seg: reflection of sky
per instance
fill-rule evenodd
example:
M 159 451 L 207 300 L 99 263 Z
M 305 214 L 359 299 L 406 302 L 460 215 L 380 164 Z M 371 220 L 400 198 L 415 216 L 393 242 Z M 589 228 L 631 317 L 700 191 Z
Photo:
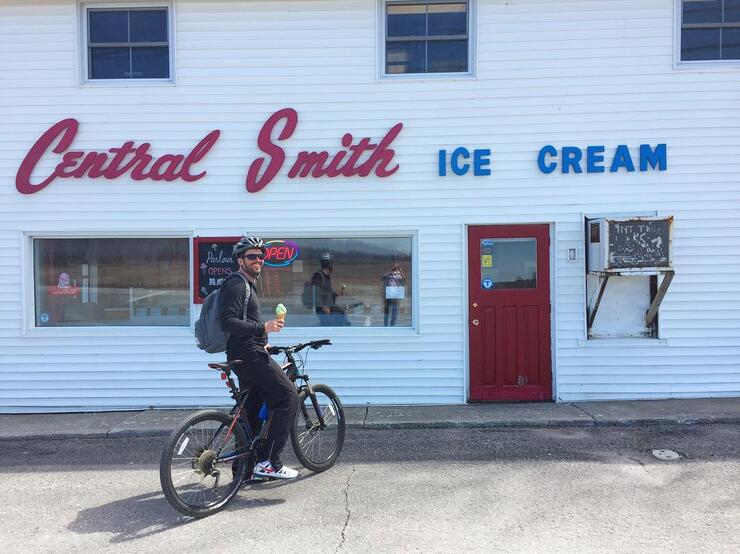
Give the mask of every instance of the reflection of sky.
M 482 267 L 482 279 L 488 278 L 493 279 L 494 283 L 501 282 L 512 282 L 518 279 L 534 279 L 536 275 L 536 239 L 493 239 L 493 267 Z M 481 247 L 482 254 L 491 247 Z
M 311 261 L 314 257 L 317 261 L 322 252 L 331 252 L 339 262 L 342 258 L 375 257 L 395 258 L 400 261 L 410 260 L 411 250 L 411 237 L 405 237 L 401 238 L 397 237 L 357 238 L 350 239 L 314 238 L 308 239 L 281 237 L 281 239 L 294 241 L 302 251 L 299 259 Z

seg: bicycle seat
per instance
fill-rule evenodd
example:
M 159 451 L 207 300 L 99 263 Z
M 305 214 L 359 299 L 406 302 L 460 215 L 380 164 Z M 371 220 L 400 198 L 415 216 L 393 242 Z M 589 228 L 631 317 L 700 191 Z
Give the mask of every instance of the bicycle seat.
M 234 367 L 245 363 L 241 360 L 232 360 L 225 363 L 208 363 L 208 367 L 220 371 L 233 369 Z

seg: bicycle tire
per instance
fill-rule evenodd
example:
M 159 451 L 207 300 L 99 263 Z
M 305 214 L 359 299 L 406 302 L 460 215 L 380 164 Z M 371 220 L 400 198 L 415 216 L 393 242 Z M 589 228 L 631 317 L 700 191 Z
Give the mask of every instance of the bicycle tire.
M 296 456 L 304 467 L 314 472 L 321 472 L 327 470 L 335 464 L 342 450 L 345 434 L 345 419 L 343 407 L 337 394 L 328 386 L 322 384 L 312 385 L 312 389 L 327 424 L 325 429 L 319 428 L 314 404 L 305 388 L 299 394 L 299 405 L 294 422 L 290 431 L 291 443 Z M 329 446 L 329 456 L 318 455 L 317 440 L 318 446 L 322 444 L 324 434 L 328 435 L 329 431 L 336 433 L 333 444 L 329 443 L 323 443 Z
M 222 463 L 220 468 L 213 449 L 228 448 L 228 451 L 245 451 L 248 447 L 247 437 L 239 424 L 235 425 L 227 443 L 222 442 L 232 421 L 232 416 L 216 410 L 204 410 L 191 415 L 170 435 L 164 448 L 160 462 L 160 481 L 165 498 L 178 512 L 190 517 L 199 518 L 211 515 L 223 509 L 237 493 L 247 468 L 247 463 Z M 213 495 L 213 501 L 206 503 L 208 478 L 212 479 L 217 488 L 221 473 L 231 481 L 221 495 Z M 192 471 L 191 477 L 182 486 L 186 488 L 190 485 L 197 487 L 187 491 L 187 496 L 197 498 L 202 492 L 204 503 L 196 504 L 185 498 L 184 490 L 178 490 L 178 483 L 183 481 L 188 473 L 188 465 Z M 198 483 L 191 484 L 192 476 L 202 475 L 202 490 L 197 489 Z M 173 460 L 177 460 L 176 465 L 182 473 L 173 481 Z M 201 430 L 196 427 L 203 423 Z

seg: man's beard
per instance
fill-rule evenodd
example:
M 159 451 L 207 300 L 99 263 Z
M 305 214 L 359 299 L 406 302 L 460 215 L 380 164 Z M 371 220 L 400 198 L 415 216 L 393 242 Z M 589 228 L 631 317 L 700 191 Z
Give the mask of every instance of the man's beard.
M 256 271 L 251 268 L 251 266 L 245 264 L 243 267 L 244 271 L 251 277 L 255 279 L 257 279 L 261 274 L 261 268 L 260 268 Z

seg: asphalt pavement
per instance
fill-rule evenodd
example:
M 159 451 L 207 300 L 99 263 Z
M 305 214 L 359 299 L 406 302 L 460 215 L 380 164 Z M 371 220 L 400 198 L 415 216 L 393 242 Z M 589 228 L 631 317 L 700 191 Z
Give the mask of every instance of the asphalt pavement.
M 298 481 L 254 484 L 244 488 L 224 511 L 199 521 L 182 517 L 163 499 L 158 478 L 158 460 L 165 438 L 156 436 L 116 436 L 45 440 L 37 438 L 5 440 L 0 451 L 0 492 L 0 533 L 5 552 L 158 552 L 402 553 L 411 552 L 621 552 L 734 553 L 740 551 L 740 425 L 728 423 L 696 424 L 653 423 L 648 425 L 581 425 L 571 426 L 380 429 L 350 428 L 338 465 L 319 475 L 302 469 Z M 653 456 L 656 450 L 672 450 L 679 457 L 665 462 Z M 296 464 L 289 453 L 286 461 Z

